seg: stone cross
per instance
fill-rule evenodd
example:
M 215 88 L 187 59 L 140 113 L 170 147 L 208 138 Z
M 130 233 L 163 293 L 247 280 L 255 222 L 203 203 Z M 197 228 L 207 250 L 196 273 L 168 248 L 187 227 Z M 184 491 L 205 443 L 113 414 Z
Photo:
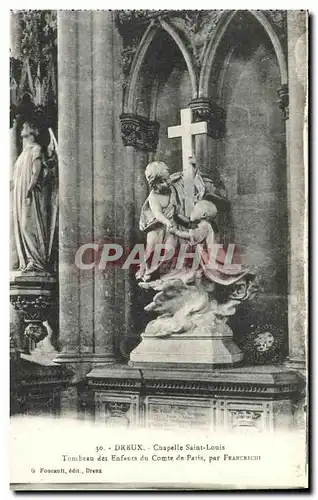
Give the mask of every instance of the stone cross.
M 194 150 L 193 143 L 193 138 L 195 135 L 207 133 L 207 122 L 202 122 L 192 123 L 192 110 L 188 108 L 181 110 L 181 124 L 177 126 L 168 127 L 168 138 L 177 138 L 181 136 L 183 174 L 185 198 L 185 215 L 189 217 L 194 203 L 194 187 L 193 168 L 190 159 L 193 155 Z

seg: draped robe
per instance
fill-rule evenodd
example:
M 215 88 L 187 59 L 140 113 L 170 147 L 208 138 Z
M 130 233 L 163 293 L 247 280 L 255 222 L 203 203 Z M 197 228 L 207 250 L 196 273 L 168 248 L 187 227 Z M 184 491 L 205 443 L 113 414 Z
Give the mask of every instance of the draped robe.
M 34 171 L 34 165 L 36 160 L 41 158 L 41 147 L 35 143 L 25 147 L 17 159 L 14 170 L 13 179 L 13 228 L 15 241 L 19 262 L 19 267 L 22 271 L 30 262 L 33 266 L 34 270 L 45 271 L 47 259 L 48 241 L 48 221 L 47 198 L 46 187 L 43 181 L 43 164 L 39 177 L 38 182 L 31 195 L 31 202 L 29 203 L 27 197 L 28 190 Z

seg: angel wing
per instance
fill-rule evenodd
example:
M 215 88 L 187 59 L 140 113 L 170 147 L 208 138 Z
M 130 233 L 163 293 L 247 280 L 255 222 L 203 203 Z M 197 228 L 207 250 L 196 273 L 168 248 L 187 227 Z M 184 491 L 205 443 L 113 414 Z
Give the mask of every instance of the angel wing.
M 50 154 L 53 162 L 54 163 L 52 167 L 55 171 L 52 177 L 51 202 L 51 215 L 49 227 L 49 238 L 48 255 L 48 259 L 50 259 L 52 254 L 52 250 L 57 227 L 58 211 L 58 156 L 59 158 L 58 144 L 52 129 L 50 128 L 48 129 L 50 136 L 50 142 L 48 148 Z

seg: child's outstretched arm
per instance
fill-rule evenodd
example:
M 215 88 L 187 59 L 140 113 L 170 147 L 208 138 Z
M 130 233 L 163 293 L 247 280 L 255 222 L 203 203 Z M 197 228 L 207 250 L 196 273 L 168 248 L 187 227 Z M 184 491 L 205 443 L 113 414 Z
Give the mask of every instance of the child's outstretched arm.
M 186 231 L 182 231 L 175 228 L 171 228 L 170 227 L 169 232 L 175 235 L 180 238 L 190 240 L 191 238 L 190 233 Z
M 190 240 L 190 243 L 193 245 L 201 243 L 207 238 L 208 229 L 206 225 L 203 226 L 195 228 L 197 229 L 192 229 L 188 231 L 181 231 L 175 228 L 170 228 L 169 231 L 170 233 L 174 234 L 178 237 L 183 239 Z

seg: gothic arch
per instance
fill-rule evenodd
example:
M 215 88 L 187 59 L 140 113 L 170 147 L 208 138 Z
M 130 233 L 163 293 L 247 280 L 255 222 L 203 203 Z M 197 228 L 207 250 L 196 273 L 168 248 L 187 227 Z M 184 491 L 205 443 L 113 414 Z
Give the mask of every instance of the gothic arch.
M 237 13 L 239 11 L 226 11 L 222 16 L 213 36 L 210 41 L 207 47 L 203 61 L 202 68 L 199 80 L 199 97 L 208 97 L 208 87 L 211 74 L 217 51 L 218 48 L 230 23 Z M 281 43 L 272 25 L 265 15 L 265 14 L 260 11 L 254 10 L 250 10 L 249 13 L 253 15 L 260 24 L 262 25 L 271 41 L 276 55 L 280 71 L 282 85 L 287 83 L 288 77 L 287 64 Z
M 145 32 L 140 42 L 132 63 L 124 106 L 125 113 L 136 113 L 137 91 L 137 86 L 139 74 L 148 49 L 155 36 L 160 28 L 167 32 L 177 45 L 185 61 L 190 78 L 193 98 L 195 98 L 197 94 L 197 79 L 192 60 L 190 55 L 184 43 L 179 35 L 171 25 L 166 21 L 160 18 L 159 22 L 152 21 Z

